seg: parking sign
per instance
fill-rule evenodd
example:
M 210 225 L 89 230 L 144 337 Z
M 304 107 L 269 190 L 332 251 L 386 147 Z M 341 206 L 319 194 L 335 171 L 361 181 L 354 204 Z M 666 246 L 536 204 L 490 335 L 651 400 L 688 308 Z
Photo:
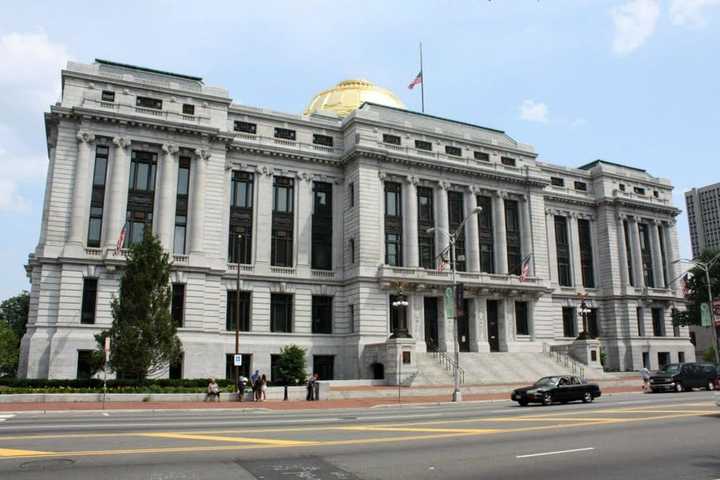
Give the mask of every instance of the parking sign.
M 242 355 L 240 354 L 235 354 L 234 357 L 234 366 L 242 366 Z

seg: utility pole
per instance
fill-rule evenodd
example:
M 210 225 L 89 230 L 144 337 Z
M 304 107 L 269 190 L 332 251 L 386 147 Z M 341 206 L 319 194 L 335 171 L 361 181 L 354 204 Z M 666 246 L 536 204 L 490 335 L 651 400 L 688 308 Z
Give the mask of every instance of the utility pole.
M 235 337 L 235 355 L 233 359 L 234 367 L 235 387 L 238 392 L 238 397 L 241 402 L 242 400 L 243 392 L 239 392 L 239 377 L 240 367 L 235 360 L 239 354 L 239 343 L 240 321 L 240 309 L 241 305 L 240 296 L 240 287 L 241 283 L 240 272 L 240 253 L 242 237 L 242 234 L 238 234 L 237 237 L 236 260 L 237 271 L 236 284 L 236 315 L 235 322 L 236 320 Z

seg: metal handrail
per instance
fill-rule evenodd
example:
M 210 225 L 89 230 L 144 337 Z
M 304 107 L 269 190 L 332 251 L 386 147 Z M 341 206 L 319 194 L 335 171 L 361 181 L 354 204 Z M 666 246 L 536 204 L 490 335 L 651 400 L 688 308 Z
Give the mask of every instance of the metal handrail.
M 557 363 L 571 370 L 574 375 L 584 378 L 585 368 L 583 364 L 572 358 L 569 353 L 567 345 L 558 345 L 553 347 L 546 343 L 543 343 L 543 353 L 552 359 Z
M 464 368 L 457 366 L 455 360 L 445 352 L 438 351 L 436 345 L 432 341 L 428 341 L 425 343 L 429 346 L 428 352 L 434 358 L 449 372 L 453 372 L 456 367 L 458 370 L 459 379 L 461 384 L 464 384 Z

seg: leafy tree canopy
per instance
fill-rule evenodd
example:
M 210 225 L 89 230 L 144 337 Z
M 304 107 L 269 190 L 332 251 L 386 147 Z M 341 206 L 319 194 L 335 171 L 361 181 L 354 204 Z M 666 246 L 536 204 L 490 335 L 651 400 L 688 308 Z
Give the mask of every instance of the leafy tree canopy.
M 701 325 L 701 303 L 708 303 L 708 296 L 706 274 L 704 270 L 698 266 L 694 266 L 688 270 L 688 293 L 686 297 L 687 302 L 687 307 L 686 311 L 677 311 L 673 313 L 673 324 L 677 326 L 697 325 Z M 720 261 L 716 261 L 710 269 L 710 285 L 713 298 L 717 298 L 720 294 Z M 720 251 L 715 249 L 706 249 L 696 260 L 705 263 L 711 261 Z
M 4 321 L 11 327 L 19 341 L 25 333 L 29 312 L 29 304 L 30 296 L 27 291 L 22 291 L 21 293 L 4 301 L 0 305 L 0 321 Z
M 19 341 L 14 331 L 7 322 L 0 320 L 0 377 L 7 376 L 14 377 L 17 369 L 19 354 Z
M 297 345 L 292 344 L 286 346 L 281 349 L 280 355 L 278 360 L 277 369 L 280 378 L 277 379 L 273 378 L 274 383 L 293 385 L 302 384 L 306 380 L 305 361 L 305 350 Z

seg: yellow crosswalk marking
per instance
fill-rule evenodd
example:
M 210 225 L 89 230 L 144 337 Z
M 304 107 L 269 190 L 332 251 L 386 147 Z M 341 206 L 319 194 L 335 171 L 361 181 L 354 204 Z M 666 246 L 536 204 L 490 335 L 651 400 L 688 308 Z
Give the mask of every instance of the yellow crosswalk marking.
M 303 441 L 259 438 L 241 437 L 234 437 L 214 435 L 202 435 L 185 433 L 163 432 L 142 433 L 141 436 L 159 438 L 186 440 L 199 440 L 223 442 L 243 443 L 269 445 L 276 446 L 293 446 L 314 445 L 318 442 L 310 441 Z
M 47 455 L 53 453 L 53 452 L 36 451 L 28 450 L 10 449 L 0 448 L 0 457 L 27 457 L 41 455 Z

